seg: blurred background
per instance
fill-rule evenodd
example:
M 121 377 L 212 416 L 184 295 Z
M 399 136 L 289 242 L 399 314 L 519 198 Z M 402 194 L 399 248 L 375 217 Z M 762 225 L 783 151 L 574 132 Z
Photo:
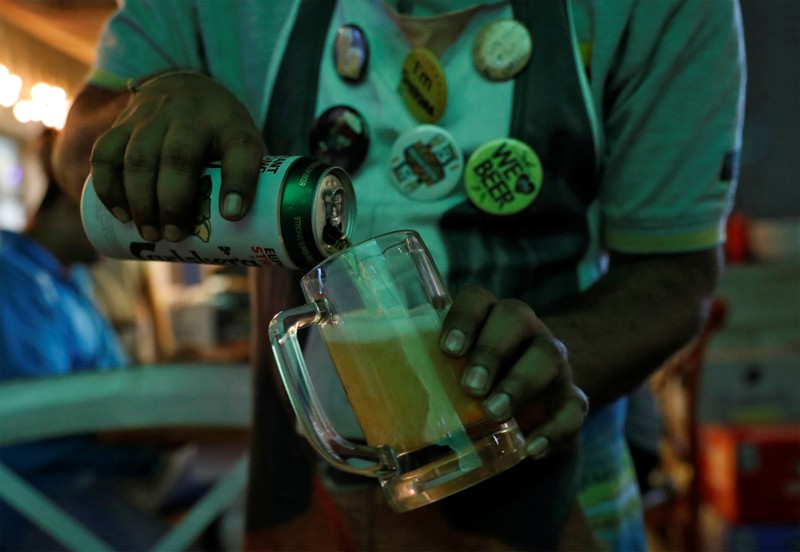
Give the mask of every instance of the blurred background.
M 727 267 L 715 305 L 713 319 L 704 335 L 659 371 L 651 381 L 662 426 L 656 461 L 641 471 L 652 548 L 664 550 L 800 550 L 800 0 L 741 0 L 748 67 L 746 118 L 736 204 L 728 224 Z M 104 21 L 116 5 L 113 0 L 0 0 L 0 228 L 21 231 L 44 193 L 46 181 L 37 161 L 33 143 L 45 127 L 62 128 L 68 108 L 94 60 L 94 44 Z M 245 273 L 215 268 L 154 263 L 132 267 L 103 262 L 98 269 L 97 284 L 109 299 L 103 307 L 134 358 L 143 364 L 178 358 L 190 361 L 246 362 L 251 325 Z M 124 285 L 141 291 L 133 308 L 113 304 Z
M 36 138 L 45 126 L 60 130 L 63 125 L 71 100 L 78 91 L 93 62 L 95 43 L 104 22 L 116 5 L 113 0 L 0 0 L 0 179 L 0 227 L 11 230 L 21 230 L 43 196 L 47 184 L 35 151 Z M 131 268 L 132 263 L 105 262 L 97 271 L 102 300 L 107 313 L 121 330 L 121 324 L 135 324 L 138 342 L 132 350 L 136 360 L 153 361 L 159 347 L 166 347 L 168 351 L 203 348 L 203 353 L 213 354 L 222 341 L 231 342 L 246 338 L 249 327 L 245 275 L 206 267 L 158 265 Z M 173 336 L 153 335 L 156 327 L 164 331 L 166 327 L 143 323 L 140 318 L 147 314 L 139 305 L 136 313 L 114 312 L 125 308 L 112 302 L 120 278 L 128 278 L 119 285 L 135 286 L 143 290 L 144 305 L 157 305 L 159 315 L 168 314 L 173 327 Z

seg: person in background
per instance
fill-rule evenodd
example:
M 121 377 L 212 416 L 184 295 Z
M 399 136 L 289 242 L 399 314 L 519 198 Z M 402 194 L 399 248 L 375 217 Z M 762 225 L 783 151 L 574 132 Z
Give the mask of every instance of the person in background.
M 443 511 L 459 533 L 476 532 L 518 549 L 592 549 L 637 550 L 646 548 L 640 500 L 624 434 L 626 396 L 701 328 L 718 278 L 724 223 L 733 196 L 740 139 L 744 66 L 740 22 L 736 0 L 626 2 L 359 0 L 236 3 L 236 10 L 215 1 L 128 2 L 113 16 L 100 41 L 97 66 L 73 105 L 57 155 L 59 175 L 76 197 L 90 169 L 99 198 L 121 222 L 134 222 L 145 240 L 181 241 L 189 232 L 197 177 L 204 161 L 221 158 L 223 178 L 219 209 L 229 221 L 247 216 L 263 154 L 312 154 L 341 164 L 352 173 L 360 210 L 355 242 L 398 228 L 419 230 L 446 278 L 455 302 L 442 330 L 442 351 L 468 360 L 464 391 L 482 399 L 487 417 L 501 422 L 514 415 L 526 431 L 529 459 L 492 480 L 424 509 L 421 519 Z M 314 512 L 328 511 L 303 457 L 289 439 L 277 402 L 278 393 L 260 391 L 254 426 L 248 529 L 255 549 L 264 528 L 283 529 L 296 549 L 348 547 L 332 516 L 323 524 Z M 478 167 L 513 158 L 540 159 L 512 181 L 498 171 L 482 180 L 474 169 L 432 197 L 420 197 L 397 175 L 410 174 L 392 160 L 394 148 L 426 147 L 423 124 L 434 123 L 437 143 L 444 137 Z M 292 274 L 269 269 L 254 276 L 258 324 L 265 324 L 271 313 L 298 303 Z M 271 362 L 267 346 L 256 347 L 256 385 L 269 390 Z M 411 516 L 395 522 L 396 534 L 418 532 L 432 546 L 434 530 L 422 531 Z M 364 70 L 352 72 L 352 56 L 338 66 L 335 52 L 370 48 L 359 58 Z M 357 37 L 341 49 L 340 36 Z
M 40 138 L 41 159 L 48 179 L 46 192 L 33 218 L 21 234 L 0 230 L 0 383 L 25 378 L 61 377 L 88 371 L 105 371 L 125 369 L 128 360 L 112 328 L 94 304 L 88 268 L 98 257 L 83 231 L 79 207 L 74 199 L 64 194 L 54 180 L 49 161 L 54 133 L 48 129 Z M 141 549 L 154 543 L 166 526 L 156 517 L 120 492 L 120 482 L 126 480 L 146 481 L 158 474 L 162 466 L 161 455 L 148 446 L 106 445 L 89 435 L 0 447 L 0 460 L 108 542 L 120 548 Z M 0 503 L 0 550 L 59 550 L 60 545 L 4 503 Z M 26 423 L 22 419 L 3 423 Z
M 158 291 L 147 263 L 136 261 L 123 261 L 106 258 L 102 258 L 90 267 L 90 274 L 93 283 L 95 302 L 112 325 L 129 358 L 136 364 L 144 364 L 167 361 L 175 356 L 175 338 L 164 297 Z

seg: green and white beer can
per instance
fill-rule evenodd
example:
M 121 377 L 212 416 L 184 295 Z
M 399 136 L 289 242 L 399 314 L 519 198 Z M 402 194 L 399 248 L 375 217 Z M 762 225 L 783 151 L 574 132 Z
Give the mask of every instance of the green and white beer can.
M 350 177 L 343 169 L 331 166 L 311 157 L 295 156 L 267 156 L 262 159 L 260 179 L 251 209 L 242 220 L 234 222 L 223 219 L 218 210 L 221 181 L 221 163 L 212 163 L 206 166 L 198 182 L 193 233 L 180 242 L 157 241 L 151 242 L 142 239 L 133 222 L 123 223 L 116 219 L 100 201 L 89 178 L 84 188 L 81 205 L 84 228 L 91 242 L 99 252 L 111 258 L 246 267 L 275 267 L 306 270 L 345 247 L 354 230 L 356 211 L 355 195 Z

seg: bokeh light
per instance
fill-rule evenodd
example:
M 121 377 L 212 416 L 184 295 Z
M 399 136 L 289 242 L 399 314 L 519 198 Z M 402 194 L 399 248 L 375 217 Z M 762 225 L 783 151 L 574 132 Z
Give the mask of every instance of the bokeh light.
M 15 118 L 21 123 L 40 122 L 46 126 L 58 129 L 63 128 L 70 104 L 66 91 L 62 88 L 43 82 L 37 82 L 30 89 L 29 97 L 22 97 L 23 83 L 21 78 L 13 73 L 5 66 L 0 63 L 0 106 L 7 108 L 12 108 Z

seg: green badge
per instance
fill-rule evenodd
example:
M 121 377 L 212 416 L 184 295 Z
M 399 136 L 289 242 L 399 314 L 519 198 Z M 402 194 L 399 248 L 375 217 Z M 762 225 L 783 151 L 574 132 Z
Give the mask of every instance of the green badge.
M 496 215 L 509 215 L 517 213 L 529 206 L 539 194 L 542 184 L 542 167 L 539 157 L 526 143 L 510 138 L 500 138 L 482 145 L 470 156 L 465 169 L 465 185 L 468 196 L 474 205 L 485 212 Z

